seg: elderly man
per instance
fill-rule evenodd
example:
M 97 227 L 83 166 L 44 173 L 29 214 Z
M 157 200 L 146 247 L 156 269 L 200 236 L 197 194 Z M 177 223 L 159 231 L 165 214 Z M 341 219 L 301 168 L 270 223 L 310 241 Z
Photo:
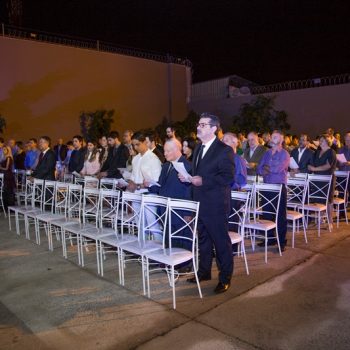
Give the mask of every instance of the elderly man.
M 219 282 L 214 290 L 215 293 L 219 293 L 226 292 L 230 286 L 233 269 L 233 261 L 231 241 L 228 232 L 228 216 L 231 210 L 231 200 L 230 196 L 232 179 L 234 178 L 234 169 L 233 150 L 219 140 L 215 135 L 220 127 L 219 118 L 208 113 L 203 113 L 197 125 L 197 135 L 201 142 L 194 151 L 193 160 L 192 178 L 190 180 L 193 186 L 193 200 L 200 202 L 198 223 L 200 259 L 198 273 L 199 281 L 210 280 L 213 255 L 213 247 L 215 248 L 216 258 L 218 262 L 219 276 Z M 196 283 L 196 279 L 192 278 L 187 281 L 191 283 Z M 187 180 L 180 177 L 183 182 Z
M 291 173 L 292 175 L 298 173 L 308 173 L 309 171 L 307 166 L 312 165 L 314 153 L 309 147 L 309 139 L 308 135 L 302 133 L 299 139 L 299 146 L 298 148 L 294 148 L 291 153 L 291 156 L 297 164 L 298 165 L 298 169 L 291 169 Z
M 237 149 L 239 141 L 236 135 L 230 132 L 224 134 L 222 141 L 224 143 L 233 149 L 234 154 L 234 158 L 235 172 L 233 181 L 231 185 L 232 190 L 239 190 L 244 186 L 247 184 L 247 174 L 246 163 L 242 157 L 237 154 Z
M 249 147 L 246 148 L 244 152 L 243 156 L 247 163 L 246 168 L 247 166 L 247 174 L 250 175 L 256 175 L 256 169 L 259 163 L 267 149 L 267 148 L 262 145 L 259 144 L 259 140 L 258 135 L 257 133 L 253 131 L 248 134 L 247 139 Z
M 259 164 L 257 170 L 258 175 L 263 175 L 264 183 L 273 184 L 281 184 L 282 187 L 279 210 L 277 214 L 278 218 L 277 223 L 279 240 L 282 252 L 284 251 L 287 242 L 286 238 L 287 228 L 287 218 L 286 214 L 287 206 L 287 193 L 286 188 L 288 168 L 290 160 L 289 154 L 282 146 L 284 136 L 281 131 L 275 130 L 272 135 L 270 143 L 271 147 L 264 155 Z M 268 245 L 274 245 L 278 242 L 272 239 L 268 241 Z M 264 246 L 264 241 L 258 244 Z M 266 219 L 270 219 L 270 217 L 266 217 Z M 269 234 L 273 234 L 270 230 Z

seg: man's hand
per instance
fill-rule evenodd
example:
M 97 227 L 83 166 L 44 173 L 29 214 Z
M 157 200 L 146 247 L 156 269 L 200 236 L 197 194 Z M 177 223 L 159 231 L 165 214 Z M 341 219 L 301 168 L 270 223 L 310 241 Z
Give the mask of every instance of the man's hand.
M 151 187 L 150 186 L 150 182 L 146 180 L 144 180 L 143 185 L 145 188 Z
M 133 181 L 129 181 L 129 183 L 127 187 L 126 188 L 127 191 L 131 192 L 135 192 L 135 191 L 137 187 L 137 186 Z
M 256 167 L 256 163 L 252 162 L 247 162 L 247 166 L 245 166 L 249 169 L 255 169 Z
M 191 183 L 195 186 L 202 186 L 203 182 L 202 177 L 200 176 L 193 176 L 191 179 Z
M 308 165 L 308 170 L 311 171 L 315 171 L 316 169 L 317 168 L 311 165 Z

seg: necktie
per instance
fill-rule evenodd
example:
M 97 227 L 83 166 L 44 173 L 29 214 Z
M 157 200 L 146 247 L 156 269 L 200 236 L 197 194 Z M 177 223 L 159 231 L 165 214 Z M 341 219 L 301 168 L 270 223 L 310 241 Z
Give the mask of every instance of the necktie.
M 166 179 L 167 179 L 170 173 L 173 168 L 173 164 L 170 162 L 168 169 L 167 168 Z
M 201 145 L 201 147 L 198 154 L 196 162 L 196 169 L 198 168 L 203 156 L 203 151 L 205 147 L 205 145 Z
M 39 164 L 41 162 L 44 156 L 44 154 L 42 151 L 39 156 Z

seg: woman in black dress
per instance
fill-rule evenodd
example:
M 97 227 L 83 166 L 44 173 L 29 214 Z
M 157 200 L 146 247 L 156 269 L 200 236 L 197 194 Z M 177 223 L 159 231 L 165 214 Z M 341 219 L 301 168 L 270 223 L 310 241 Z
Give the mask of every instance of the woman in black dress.
M 13 166 L 13 161 L 12 152 L 10 148 L 4 145 L 3 150 L 3 154 L 4 158 L 0 165 L 0 173 L 4 173 L 3 190 L 3 199 L 5 210 L 7 210 L 7 206 L 14 205 L 15 191 L 15 178 L 12 170 Z
M 334 174 L 336 167 L 337 160 L 335 151 L 331 147 L 331 142 L 327 135 L 321 135 L 319 139 L 319 147 L 315 153 L 313 159 L 313 164 L 308 166 L 309 171 L 317 175 L 332 175 L 332 184 L 329 192 L 328 203 L 328 217 L 331 229 L 332 229 L 333 223 L 332 217 L 333 211 L 333 201 L 335 185 L 335 178 Z

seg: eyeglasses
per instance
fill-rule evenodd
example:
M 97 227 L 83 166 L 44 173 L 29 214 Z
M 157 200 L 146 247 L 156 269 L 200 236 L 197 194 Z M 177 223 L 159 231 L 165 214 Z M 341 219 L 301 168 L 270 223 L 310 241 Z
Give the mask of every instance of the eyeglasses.
M 197 127 L 203 128 L 208 125 L 208 126 L 212 127 L 212 125 L 208 123 L 197 123 Z

